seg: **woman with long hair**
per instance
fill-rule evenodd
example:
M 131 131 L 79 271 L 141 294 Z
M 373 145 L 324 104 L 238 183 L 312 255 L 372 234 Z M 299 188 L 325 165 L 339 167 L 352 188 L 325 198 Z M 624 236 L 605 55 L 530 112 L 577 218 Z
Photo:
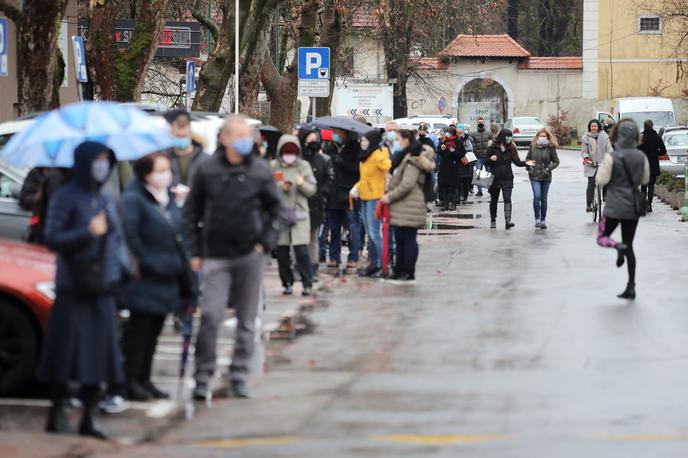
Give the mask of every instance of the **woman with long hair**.
M 531 166 L 536 165 L 534 161 L 527 163 L 520 159 L 516 146 L 513 142 L 513 134 L 511 130 L 507 129 L 502 129 L 488 151 L 489 165 L 494 178 L 493 185 L 488 189 L 491 196 L 490 206 L 491 228 L 495 230 L 496 224 L 497 210 L 500 192 L 503 196 L 504 204 L 505 225 L 506 231 L 512 228 L 516 225 L 511 222 L 512 214 L 512 203 L 511 199 L 513 188 L 513 183 L 514 177 L 512 167 L 513 164 L 519 167 Z
M 595 176 L 598 170 L 598 166 L 603 162 L 605 155 L 613 151 L 612 143 L 609 137 L 602 127 L 600 121 L 596 119 L 592 119 L 589 123 L 587 133 L 583 136 L 581 153 L 583 158 L 584 173 L 588 181 L 586 193 L 586 212 L 593 212 L 592 206 L 594 198 L 595 186 Z
M 600 222 L 597 242 L 601 247 L 615 248 L 617 252 L 617 267 L 621 267 L 626 262 L 628 269 L 628 281 L 626 290 L 617 297 L 625 299 L 632 299 L 636 297 L 635 285 L 636 259 L 633 247 L 633 243 L 639 219 L 643 214 L 640 186 L 649 184 L 650 178 L 650 165 L 644 153 L 637 149 L 640 139 L 638 127 L 633 120 L 621 120 L 612 130 L 610 138 L 617 150 L 606 155 L 596 175 L 596 185 L 605 187 L 606 193 L 604 212 Z M 616 241 L 610 236 L 620 224 L 622 235 L 622 244 Z
M 548 129 L 543 128 L 538 131 L 533 139 L 525 162 L 534 161 L 534 165 L 528 168 L 534 198 L 533 205 L 535 221 L 535 227 L 541 229 L 546 229 L 546 219 L 548 204 L 548 193 L 552 178 L 552 171 L 559 166 L 560 163 L 557 152 L 557 148 L 558 144 L 556 139 Z

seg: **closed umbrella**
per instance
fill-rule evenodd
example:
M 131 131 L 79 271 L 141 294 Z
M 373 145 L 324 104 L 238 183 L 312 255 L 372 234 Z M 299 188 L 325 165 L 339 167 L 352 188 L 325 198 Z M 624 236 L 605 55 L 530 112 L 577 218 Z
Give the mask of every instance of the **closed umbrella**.
M 154 118 L 138 108 L 110 102 L 84 102 L 69 105 L 36 117 L 34 123 L 24 131 L 13 136 L 0 153 L 0 159 L 12 165 L 34 167 L 72 167 L 75 148 L 81 143 L 88 140 L 100 142 L 112 149 L 120 161 L 135 160 L 151 153 L 181 145 L 180 140 L 172 136 L 164 120 Z

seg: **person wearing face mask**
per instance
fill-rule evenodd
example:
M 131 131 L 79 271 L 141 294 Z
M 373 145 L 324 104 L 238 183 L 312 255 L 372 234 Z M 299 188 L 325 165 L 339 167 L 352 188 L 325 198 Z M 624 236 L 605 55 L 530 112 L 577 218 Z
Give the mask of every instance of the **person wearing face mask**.
M 461 159 L 465 154 L 465 147 L 463 143 L 458 140 L 456 127 L 450 127 L 448 133 L 439 147 L 440 162 L 438 175 L 439 195 L 442 211 L 455 210 L 458 196 L 458 187 L 460 176 Z
M 119 217 L 113 198 L 102 189 L 116 164 L 115 154 L 101 143 L 90 141 L 81 144 L 75 149 L 71 181 L 55 191 L 49 205 L 44 235 L 45 245 L 57 254 L 56 294 L 42 348 L 42 353 L 37 373 L 39 379 L 51 384 L 51 405 L 45 431 L 57 433 L 68 433 L 72 430 L 65 412 L 65 405 L 68 394 L 68 383 L 79 383 L 84 410 L 78 431 L 82 435 L 103 439 L 108 438 L 97 424 L 95 418 L 102 384 L 116 385 L 124 382 L 117 332 L 117 315 L 114 291 L 128 274 L 129 258 Z
M 466 154 L 473 151 L 473 147 L 471 139 L 464 129 L 467 127 L 462 123 L 457 129 L 457 139 L 456 137 L 457 151 L 459 152 L 458 195 L 458 202 L 463 204 L 467 203 L 469 193 L 472 185 L 471 184 L 473 173 L 473 163 L 469 163 L 466 158 Z
M 593 212 L 592 206 L 594 198 L 595 186 L 595 178 L 599 165 L 603 162 L 605 155 L 613 151 L 612 144 L 608 135 L 602 128 L 600 121 L 596 119 L 589 121 L 587 133 L 583 136 L 581 154 L 583 158 L 584 174 L 588 181 L 586 192 L 586 212 L 590 213 Z
M 398 152 L 400 151 L 400 145 L 398 135 L 400 128 L 398 123 L 394 121 L 388 121 L 385 126 L 385 130 L 384 141 L 383 146 L 387 148 L 391 159 Z
M 489 163 L 488 150 L 492 143 L 493 139 L 493 135 L 491 131 L 486 128 L 486 123 L 484 118 L 480 117 L 477 120 L 477 131 L 473 132 L 471 135 L 474 147 L 474 152 L 478 160 L 475 166 L 476 170 L 480 170 Z M 475 197 L 483 197 L 483 188 L 478 186 L 478 191 Z
M 231 114 L 220 131 L 218 151 L 200 166 L 184 208 L 184 214 L 192 252 L 192 266 L 195 271 L 202 270 L 203 280 L 200 308 L 202 315 L 195 348 L 195 374 L 196 386 L 193 393 L 194 399 L 205 400 L 210 396 L 209 382 L 216 368 L 216 348 L 218 333 L 224 319 L 228 302 L 232 304 L 237 321 L 237 330 L 229 376 L 230 382 L 229 393 L 242 399 L 250 396 L 247 384 L 249 369 L 255 347 L 256 320 L 267 253 L 274 249 L 279 234 L 282 211 L 282 196 L 267 162 L 252 155 L 255 143 L 253 130 L 244 117 Z
M 490 169 L 494 177 L 493 183 L 489 190 L 491 197 L 490 206 L 491 228 L 495 230 L 496 226 L 497 210 L 500 192 L 502 193 L 504 204 L 505 227 L 508 231 L 516 225 L 511 222 L 512 214 L 512 203 L 511 199 L 513 188 L 513 184 L 514 177 L 512 167 L 513 164 L 519 167 L 534 166 L 535 162 L 531 160 L 527 163 L 520 159 L 518 153 L 516 146 L 513 142 L 513 133 L 508 129 L 502 129 L 496 139 L 493 145 L 489 148 Z
M 185 228 L 180 210 L 170 189 L 173 179 L 170 157 L 163 153 L 154 153 L 136 161 L 133 167 L 135 178 L 123 193 L 124 227 L 129 248 L 136 261 L 137 271 L 134 275 L 134 279 L 122 288 L 119 293 L 120 303 L 132 313 L 123 330 L 122 346 L 125 359 L 125 370 L 127 382 L 127 395 L 130 400 L 169 399 L 169 394 L 158 389 L 151 381 L 152 366 L 157 342 L 167 315 L 181 309 L 193 297 L 187 297 L 191 291 L 183 291 L 182 286 L 184 279 L 190 278 L 189 273 L 191 268 Z
M 361 152 L 360 161 L 360 180 L 352 189 L 352 195 L 361 200 L 361 214 L 369 243 L 369 265 L 358 273 L 363 277 L 375 277 L 379 276 L 382 264 L 382 241 L 380 221 L 375 216 L 378 200 L 384 196 L 387 176 L 391 166 L 389 155 L 385 148 L 380 146 L 382 138 L 378 130 L 372 130 L 360 138 Z
M 337 147 L 337 151 L 333 157 L 334 180 L 327 198 L 327 217 L 330 233 L 330 260 L 328 267 L 337 268 L 341 265 L 342 228 L 346 224 L 349 231 L 348 245 L 349 251 L 346 269 L 356 269 L 359 259 L 361 231 L 360 216 L 356 208 L 350 208 L 349 201 L 349 194 L 352 188 L 359 180 L 359 160 L 361 152 L 361 147 L 355 134 L 339 129 L 333 129 L 333 141 Z
M 311 166 L 307 161 L 300 159 L 301 151 L 300 145 L 297 137 L 290 135 L 283 135 L 279 140 L 277 148 L 278 158 L 271 162 L 271 167 L 283 194 L 283 203 L 289 213 L 289 227 L 284 228 L 279 235 L 277 253 L 279 272 L 283 287 L 283 295 L 293 295 L 294 275 L 292 269 L 291 249 L 295 252 L 297 266 L 303 286 L 302 296 L 312 296 L 312 269 L 308 248 L 310 243 L 311 231 L 309 204 L 309 199 L 316 194 L 317 184 Z
M 541 229 L 546 229 L 546 219 L 548 204 L 547 195 L 552 179 L 552 171 L 559 166 L 560 163 L 557 152 L 557 148 L 558 144 L 554 135 L 545 128 L 541 128 L 536 134 L 532 142 L 526 158 L 527 162 L 534 161 L 534 165 L 528 168 L 534 199 L 533 203 L 535 222 L 535 227 Z
M 317 282 L 319 275 L 320 236 L 322 227 L 325 221 L 325 202 L 334 178 L 334 172 L 331 159 L 321 151 L 321 145 L 320 136 L 318 132 L 309 128 L 301 128 L 298 135 L 301 146 L 303 159 L 309 163 L 316 181 L 317 188 L 316 192 L 308 201 L 310 216 L 310 225 L 311 231 L 310 236 L 309 255 L 312 268 L 313 281 Z

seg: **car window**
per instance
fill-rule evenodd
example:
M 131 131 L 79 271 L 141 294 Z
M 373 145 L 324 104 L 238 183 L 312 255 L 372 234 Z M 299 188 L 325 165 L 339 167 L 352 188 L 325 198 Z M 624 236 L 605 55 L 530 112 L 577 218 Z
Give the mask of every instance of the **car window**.
M 688 147 L 688 132 L 682 132 L 678 133 L 674 133 L 666 134 L 664 138 L 665 143 L 667 147 Z
M 0 150 L 8 143 L 10 139 L 14 134 L 15 133 L 7 133 L 9 134 L 0 135 Z
M 0 172 L 0 198 L 12 198 L 16 191 L 19 184 L 15 181 Z

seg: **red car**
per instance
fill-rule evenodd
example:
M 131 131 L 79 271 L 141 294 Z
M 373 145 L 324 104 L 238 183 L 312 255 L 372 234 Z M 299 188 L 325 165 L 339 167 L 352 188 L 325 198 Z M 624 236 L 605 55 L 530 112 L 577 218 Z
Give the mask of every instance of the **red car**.
M 40 352 L 42 337 L 47 327 L 49 315 L 55 295 L 55 254 L 43 247 L 14 241 L 0 240 L 0 396 L 14 392 L 25 383 L 33 379 Z

